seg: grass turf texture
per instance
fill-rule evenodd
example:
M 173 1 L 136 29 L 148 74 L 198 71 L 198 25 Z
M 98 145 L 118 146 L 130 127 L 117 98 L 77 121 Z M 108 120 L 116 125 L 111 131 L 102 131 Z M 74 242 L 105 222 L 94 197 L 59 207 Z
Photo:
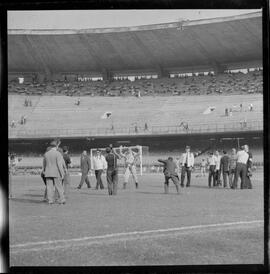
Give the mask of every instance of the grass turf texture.
M 140 179 L 139 189 L 135 189 L 134 182 L 130 182 L 126 190 L 122 190 L 122 175 L 119 181 L 119 190 L 117 196 L 108 196 L 107 189 L 101 190 L 94 190 L 95 178 L 91 177 L 92 189 L 87 189 L 85 184 L 81 190 L 75 189 L 79 182 L 80 177 L 72 175 L 72 181 L 66 205 L 56 205 L 50 206 L 42 202 L 44 187 L 39 176 L 14 176 L 13 181 L 13 193 L 15 197 L 10 200 L 10 258 L 11 266 L 27 265 L 36 266 L 48 265 L 52 266 L 113 265 L 216 264 L 232 264 L 263 263 L 263 176 L 260 171 L 253 174 L 253 190 L 210 189 L 207 186 L 207 177 L 197 178 L 192 174 L 192 187 L 181 189 L 181 194 L 177 196 L 174 185 L 170 183 L 170 191 L 168 195 L 163 194 L 163 175 L 143 175 Z

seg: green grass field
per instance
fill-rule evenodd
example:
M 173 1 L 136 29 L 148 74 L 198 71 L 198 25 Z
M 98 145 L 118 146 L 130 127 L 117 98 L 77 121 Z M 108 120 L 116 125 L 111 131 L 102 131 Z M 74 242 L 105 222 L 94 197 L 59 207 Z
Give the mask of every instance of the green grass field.
M 140 189 L 136 189 L 131 181 L 126 190 L 122 189 L 123 177 L 119 178 L 119 190 L 117 196 L 108 196 L 107 189 L 101 190 L 94 190 L 95 178 L 90 177 L 92 189 L 87 189 L 85 184 L 81 190 L 75 189 L 80 178 L 72 175 L 72 181 L 68 196 L 66 205 L 54 205 L 50 206 L 42 202 L 44 187 L 39 176 L 13 176 L 13 198 L 9 201 L 10 223 L 10 260 L 11 266 L 43 266 L 146 265 L 233 264 L 263 264 L 263 225 L 263 173 L 258 171 L 253 174 L 253 190 L 207 189 L 207 177 L 198 178 L 193 174 L 191 188 L 181 188 L 181 194 L 177 196 L 174 185 L 170 184 L 170 191 L 168 195 L 163 194 L 163 183 L 164 179 L 162 174 L 140 176 Z

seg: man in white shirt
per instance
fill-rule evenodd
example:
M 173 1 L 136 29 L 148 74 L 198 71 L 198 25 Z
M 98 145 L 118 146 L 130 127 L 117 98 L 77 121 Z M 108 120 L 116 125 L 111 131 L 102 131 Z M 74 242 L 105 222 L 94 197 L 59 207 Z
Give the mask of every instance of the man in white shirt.
M 240 151 L 237 152 L 236 172 L 234 179 L 233 186 L 232 188 L 235 189 L 237 188 L 237 182 L 238 184 L 239 175 L 241 178 L 241 189 L 245 186 L 245 182 L 247 171 L 247 163 L 249 158 L 249 154 L 245 151 L 244 146 L 242 146 Z
M 181 179 L 181 187 L 184 187 L 185 173 L 187 173 L 187 182 L 186 187 L 190 187 L 191 175 L 191 171 L 194 165 L 194 157 L 193 153 L 190 152 L 190 146 L 186 146 L 185 153 L 182 154 L 182 162 Z
M 213 179 L 213 186 L 216 186 L 216 179 L 215 181 L 216 172 L 217 158 L 213 153 L 212 151 L 210 154 L 210 156 L 207 160 L 208 162 L 209 168 L 208 185 L 210 189 L 211 187 L 212 177 Z
M 221 175 L 220 164 L 221 158 L 221 154 L 220 156 L 218 149 L 217 151 L 216 149 L 215 154 L 217 160 L 216 167 L 215 182 L 215 186 L 219 186 L 220 185 L 221 187 L 221 181 L 220 179 Z
M 95 174 L 97 182 L 96 184 L 96 188 L 97 190 L 100 186 L 100 189 L 104 189 L 104 187 L 101 176 L 103 172 L 103 171 L 107 169 L 107 162 L 104 156 L 102 155 L 100 150 L 98 149 L 95 156 L 93 158 L 93 169 L 95 170 Z

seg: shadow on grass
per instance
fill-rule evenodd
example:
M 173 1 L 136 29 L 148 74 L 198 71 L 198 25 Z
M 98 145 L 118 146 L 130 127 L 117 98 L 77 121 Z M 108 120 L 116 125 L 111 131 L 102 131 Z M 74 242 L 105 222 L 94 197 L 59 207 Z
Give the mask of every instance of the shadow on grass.
M 39 194 L 25 194 L 22 196 L 36 197 L 42 197 L 45 195 Z
M 10 200 L 14 202 L 29 203 L 40 204 L 45 203 L 41 200 L 33 200 L 29 199 L 17 198 L 10 198 Z

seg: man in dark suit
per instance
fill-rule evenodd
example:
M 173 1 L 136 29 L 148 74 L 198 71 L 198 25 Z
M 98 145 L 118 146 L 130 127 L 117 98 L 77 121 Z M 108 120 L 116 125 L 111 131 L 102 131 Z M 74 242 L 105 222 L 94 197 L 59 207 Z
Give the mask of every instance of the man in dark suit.
M 88 177 L 88 173 L 91 167 L 90 160 L 88 156 L 86 151 L 82 151 L 84 152 L 82 153 L 80 162 L 82 177 L 81 175 L 81 180 L 79 186 L 76 188 L 80 189 L 82 186 L 85 181 L 86 183 L 88 188 L 91 188 L 91 185 Z
M 176 186 L 177 194 L 180 194 L 180 191 L 179 178 L 176 171 L 177 169 L 176 163 L 174 162 L 172 157 L 168 157 L 168 159 L 166 160 L 158 159 L 158 161 L 164 164 L 164 168 L 163 172 L 165 177 L 165 181 L 164 186 L 165 194 L 168 194 L 169 184 L 169 179 L 171 179 L 175 185 Z
M 50 150 L 46 152 L 44 156 L 43 167 L 43 172 L 46 180 L 46 184 L 48 201 L 49 205 L 54 203 L 54 189 L 56 188 L 57 191 L 59 195 L 59 203 L 61 204 L 65 204 L 64 189 L 63 191 L 62 181 L 64 177 L 65 172 L 63 166 L 63 159 L 61 154 L 57 149 L 57 144 L 54 140 L 50 144 L 51 148 Z
M 107 179 L 108 189 L 109 195 L 116 195 L 117 193 L 118 178 L 118 174 L 117 159 L 118 159 L 122 158 L 115 152 L 113 148 L 109 147 L 105 149 L 107 154 L 105 158 L 107 162 Z
M 71 165 L 71 161 L 70 157 L 68 153 L 68 148 L 69 147 L 65 146 L 63 148 L 63 158 L 65 162 L 66 170 L 65 175 L 63 181 L 64 193 L 67 198 L 67 194 L 68 188 L 70 185 L 70 175 L 68 170 Z
M 228 156 L 226 151 L 224 149 L 223 154 L 223 155 L 220 161 L 220 169 L 222 173 L 223 177 L 223 187 L 225 188 L 227 187 L 227 183 L 229 174 L 229 156 Z

